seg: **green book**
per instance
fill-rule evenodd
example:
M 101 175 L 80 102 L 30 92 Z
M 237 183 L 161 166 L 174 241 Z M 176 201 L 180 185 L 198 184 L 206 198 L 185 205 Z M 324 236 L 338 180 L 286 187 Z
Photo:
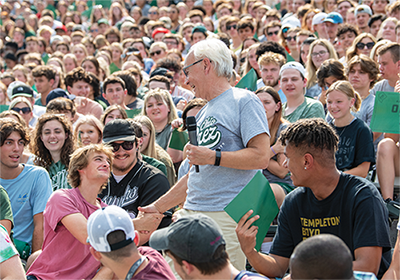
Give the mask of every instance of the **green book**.
M 274 194 L 268 181 L 259 170 L 252 179 L 242 190 L 224 209 L 227 213 L 234 221 L 238 222 L 249 210 L 253 210 L 253 213 L 250 218 L 258 214 L 261 217 L 252 224 L 258 227 L 258 231 L 256 237 L 256 245 L 255 249 L 259 251 L 270 226 L 270 225 L 278 213 L 279 209 L 276 202 Z
M 141 114 L 142 110 L 143 109 L 134 109 L 130 110 L 125 110 L 125 111 L 127 114 L 128 118 L 133 118 L 138 115 Z
M 375 132 L 382 132 L 387 133 L 400 134 L 400 94 L 397 92 L 386 92 L 378 91 L 376 93 L 373 114 L 371 119 L 370 126 L 371 130 Z
M 257 82 L 258 78 L 256 73 L 254 69 L 252 68 L 236 85 L 235 87 L 250 90 L 248 91 L 253 91 L 253 92 L 257 90 Z
M 185 146 L 189 141 L 188 133 L 185 131 L 181 132 L 176 129 L 174 129 L 171 135 L 169 146 L 169 148 L 175 149 L 178 150 L 183 151 L 183 150 Z

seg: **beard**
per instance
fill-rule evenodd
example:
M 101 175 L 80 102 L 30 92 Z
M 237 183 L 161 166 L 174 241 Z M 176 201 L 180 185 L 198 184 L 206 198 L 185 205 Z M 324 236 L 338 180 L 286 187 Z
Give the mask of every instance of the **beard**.
M 263 81 L 266 87 L 267 86 L 276 87 L 278 85 L 279 81 L 279 79 L 275 79 L 277 80 L 271 80 Z

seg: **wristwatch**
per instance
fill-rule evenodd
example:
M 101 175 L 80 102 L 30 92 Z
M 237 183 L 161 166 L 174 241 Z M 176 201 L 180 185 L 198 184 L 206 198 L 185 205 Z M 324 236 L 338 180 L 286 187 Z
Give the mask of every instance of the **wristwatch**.
M 220 164 L 221 158 L 221 149 L 216 149 L 216 157 L 214 165 L 217 166 L 221 165 Z

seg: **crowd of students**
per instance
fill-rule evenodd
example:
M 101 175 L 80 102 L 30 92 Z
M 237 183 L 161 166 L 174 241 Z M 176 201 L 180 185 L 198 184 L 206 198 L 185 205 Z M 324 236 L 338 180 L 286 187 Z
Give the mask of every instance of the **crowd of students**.
M 397 205 L 393 190 L 395 177 L 399 175 L 399 135 L 372 131 L 370 127 L 377 92 L 400 92 L 400 1 L 380 0 L 364 0 L 357 3 L 351 0 L 285 0 L 249 0 L 121 1 L 66 1 L 42 0 L 26 1 L 6 0 L 1 4 L 0 63 L 0 134 L 1 149 L 0 178 L 1 210 L 0 223 L 11 237 L 22 260 L 28 260 L 27 268 L 40 256 L 33 271 L 40 271 L 30 279 L 55 276 L 54 271 L 42 275 L 37 263 L 46 262 L 41 252 L 44 240 L 46 245 L 46 204 L 51 195 L 59 190 L 75 188 L 80 184 L 71 185 L 71 155 L 88 146 L 107 143 L 113 147 L 114 160 L 108 186 L 99 195 L 103 203 L 116 205 L 126 210 L 139 228 L 143 245 L 157 227 L 149 226 L 153 218 L 143 206 L 166 200 L 162 196 L 175 184 L 189 188 L 188 195 L 174 205 L 168 201 L 160 227 L 168 227 L 175 205 L 180 204 L 184 209 L 218 212 L 228 203 L 227 197 L 236 194 L 236 188 L 223 191 L 230 183 L 241 189 L 247 183 L 242 176 L 240 184 L 227 177 L 217 177 L 225 186 L 219 191 L 205 191 L 216 173 L 212 164 L 208 178 L 195 175 L 187 182 L 191 164 L 206 165 L 215 158 L 215 167 L 220 165 L 221 153 L 252 148 L 260 149 L 261 142 L 252 142 L 255 137 L 270 149 L 250 165 L 245 156 L 241 163 L 222 161 L 221 166 L 240 170 L 259 169 L 269 181 L 279 208 L 294 189 L 303 186 L 315 191 L 304 178 L 298 178 L 289 164 L 285 144 L 278 140 L 289 126 L 303 119 L 320 118 L 325 120 L 338 137 L 338 146 L 332 144 L 327 150 L 334 151 L 336 169 L 346 174 L 367 178 L 376 169 L 380 187 L 382 204 Z M 226 238 L 226 230 L 233 232 L 232 227 L 221 226 L 232 264 L 240 269 L 244 253 L 254 267 L 267 276 L 280 276 L 282 271 L 258 269 L 266 263 L 254 255 L 246 231 L 251 229 L 250 224 L 239 224 L 235 250 L 230 251 L 231 238 Z M 199 146 L 206 146 L 212 153 L 203 150 L 203 159 L 190 144 L 184 149 L 171 144 L 172 134 L 185 132 L 186 117 L 198 115 Z M 258 98 L 249 97 L 255 109 L 245 114 L 241 110 L 244 98 L 235 90 L 230 100 L 218 97 L 246 80 L 248 84 L 240 87 L 252 90 Z M 225 133 L 230 133 L 244 142 L 232 149 Z M 240 135 L 233 130 L 262 121 L 262 127 L 252 128 Z M 390 263 L 386 262 L 379 271 L 372 267 L 369 271 L 382 276 Z M 266 239 L 262 252 L 269 252 L 270 240 Z M 65 228 L 82 243 L 80 238 L 66 224 Z M 386 249 L 386 239 L 375 246 Z M 119 133 L 132 131 L 134 138 Z M 318 148 L 318 140 L 312 139 L 313 148 Z M 285 251 L 284 268 L 290 258 Z M 355 269 L 365 268 L 354 261 Z M 272 253 L 281 252 L 276 244 Z M 83 258 L 92 258 L 87 250 Z M 85 276 L 95 277 L 94 270 Z M 269 142 L 263 138 L 269 132 Z

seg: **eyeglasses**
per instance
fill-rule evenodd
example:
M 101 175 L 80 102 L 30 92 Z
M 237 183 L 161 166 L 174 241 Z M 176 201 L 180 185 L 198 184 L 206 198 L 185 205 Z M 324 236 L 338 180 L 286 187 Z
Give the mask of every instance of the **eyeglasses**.
M 186 70 L 190 67 L 195 65 L 199 63 L 204 60 L 204 59 L 205 58 L 201 59 L 183 68 L 182 70 L 184 73 L 187 78 L 188 76 L 188 74 Z
M 374 42 L 370 42 L 365 44 L 365 43 L 360 42 L 356 44 L 357 49 L 364 49 L 366 45 L 367 49 L 371 49 L 373 48 L 375 44 Z
M 100 30 L 98 29 L 90 29 L 90 32 L 98 32 Z
M 312 58 L 313 57 L 322 56 L 326 54 L 327 53 L 329 52 L 327 51 L 322 51 L 315 53 L 311 53 Z
M 163 52 L 161 50 L 157 50 L 157 51 L 152 52 L 151 51 L 150 56 L 159 55 Z
M 228 30 L 232 29 L 230 28 L 237 29 L 237 24 L 232 24 L 234 25 L 228 25 L 226 26 L 227 30 Z
M 297 37 L 296 34 L 295 36 L 291 37 L 293 36 L 287 36 L 286 39 L 287 41 L 291 41 L 292 40 L 296 41 Z
M 157 15 L 159 13 L 155 11 L 153 12 L 148 12 L 148 14 L 155 15 Z
M 119 143 L 119 144 L 114 142 L 110 144 L 113 149 L 113 152 L 117 152 L 121 146 L 124 150 L 128 151 L 131 150 L 132 150 L 134 146 L 134 142 L 132 141 L 124 141 L 123 143 Z
M 31 109 L 28 107 L 19 108 L 13 107 L 15 108 L 10 109 L 18 113 L 22 112 L 22 114 L 27 114 L 31 112 Z
M 269 32 L 267 32 L 268 37 L 269 36 L 278 35 L 279 31 L 278 29 L 277 31 Z

